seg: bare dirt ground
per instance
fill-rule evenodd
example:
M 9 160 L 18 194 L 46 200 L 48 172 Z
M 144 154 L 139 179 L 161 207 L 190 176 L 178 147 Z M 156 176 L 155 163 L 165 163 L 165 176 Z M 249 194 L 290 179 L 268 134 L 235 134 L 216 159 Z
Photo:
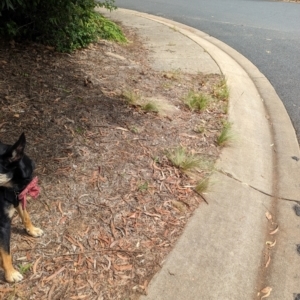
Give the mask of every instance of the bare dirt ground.
M 179 70 L 166 74 L 153 71 L 141 41 L 132 30 L 124 29 L 131 43 L 122 46 L 111 42 L 102 41 L 74 54 L 58 54 L 44 46 L 12 43 L 0 45 L 0 138 L 2 142 L 13 143 L 24 130 L 28 141 L 27 154 L 35 160 L 42 192 L 39 198 L 30 202 L 28 206 L 34 224 L 42 228 L 45 233 L 43 237 L 35 239 L 26 234 L 18 218 L 14 216 L 11 246 L 15 266 L 24 274 L 25 280 L 16 284 L 5 283 L 2 270 L 0 273 L 0 299 L 134 299 L 147 292 L 147 286 L 152 277 L 159 269 L 163 261 L 172 248 L 194 210 L 200 205 L 206 205 L 201 197 L 193 191 L 194 180 L 173 166 L 166 157 L 166 151 L 181 145 L 212 162 L 217 159 L 220 149 L 215 143 L 225 117 L 224 110 L 225 102 L 213 99 L 206 110 L 200 113 L 188 111 L 182 100 L 190 90 L 200 91 L 212 95 L 215 86 L 222 79 L 219 75 L 185 74 Z M 171 110 L 160 113 L 146 112 L 139 107 L 128 105 L 122 96 L 124 91 L 133 91 L 145 99 L 149 97 L 160 99 Z M 208 175 L 208 170 L 198 171 L 198 179 Z

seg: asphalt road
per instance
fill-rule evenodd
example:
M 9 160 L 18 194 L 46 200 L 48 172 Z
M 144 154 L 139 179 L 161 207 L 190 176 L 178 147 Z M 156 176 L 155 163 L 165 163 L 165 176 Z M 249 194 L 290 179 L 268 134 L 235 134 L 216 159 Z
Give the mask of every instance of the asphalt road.
M 224 42 L 238 51 L 256 65 L 259 69 L 271 82 L 285 106 L 296 130 L 298 141 L 300 141 L 300 3 L 290 3 L 277 1 L 259 0 L 158 0 L 154 1 L 144 0 L 116 0 L 116 6 L 131 9 L 165 17 L 199 29 Z

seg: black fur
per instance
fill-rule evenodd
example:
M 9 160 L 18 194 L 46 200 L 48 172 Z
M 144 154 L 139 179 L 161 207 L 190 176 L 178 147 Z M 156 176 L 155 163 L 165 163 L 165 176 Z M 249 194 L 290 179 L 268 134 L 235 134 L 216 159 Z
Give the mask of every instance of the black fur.
M 38 236 L 42 235 L 43 231 L 37 228 L 32 225 L 26 209 L 22 210 L 18 195 L 33 179 L 34 163 L 28 156 L 24 154 L 26 143 L 24 132 L 14 145 L 8 145 L 0 142 L 0 256 L 1 254 L 0 261 L 4 270 L 6 280 L 10 282 L 18 281 L 22 279 L 22 275 L 13 268 L 11 260 L 10 250 L 11 218 L 15 208 L 16 208 L 28 233 L 33 236 Z
M 34 163 L 24 152 L 26 144 L 26 140 L 23 132 L 18 141 L 14 145 L 10 145 L 4 144 L 0 142 L 0 173 L 2 176 L 6 176 L 12 186 L 13 189 L 18 193 L 22 191 L 32 179 L 33 175 L 34 167 L 35 167 Z

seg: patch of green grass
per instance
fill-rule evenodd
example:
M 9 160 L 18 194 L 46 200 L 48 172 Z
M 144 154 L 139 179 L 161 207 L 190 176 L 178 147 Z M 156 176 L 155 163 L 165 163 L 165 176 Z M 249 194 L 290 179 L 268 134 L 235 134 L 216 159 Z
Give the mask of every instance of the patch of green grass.
M 223 106 L 223 112 L 224 114 L 228 114 L 229 104 L 228 102 L 225 102 Z
M 151 159 L 153 159 L 154 163 L 160 163 L 160 158 L 157 156 L 155 156 Z
M 133 91 L 124 91 L 122 94 L 123 98 L 125 99 L 128 104 L 133 105 L 138 105 L 140 100 L 141 100 L 141 96 L 137 93 Z
M 75 130 L 78 134 L 83 135 L 85 131 L 85 129 L 81 127 L 77 127 Z
M 178 168 L 179 168 L 184 171 L 189 171 L 197 169 L 201 167 L 202 163 L 202 158 L 198 157 L 191 153 L 188 153 L 187 150 L 182 147 L 179 147 L 175 149 L 167 152 L 167 156 L 171 163 Z
M 136 134 L 140 133 L 139 132 L 139 130 L 136 126 L 132 126 L 131 128 L 130 126 L 130 131 Z
M 223 101 L 227 101 L 229 98 L 229 89 L 228 87 L 225 79 L 223 79 L 214 87 L 213 92 L 214 97 L 218 99 Z
M 157 104 L 153 102 L 150 102 L 146 103 L 146 104 L 142 106 L 142 109 L 147 112 L 159 112 L 159 109 Z
M 216 141 L 218 146 L 225 146 L 229 145 L 232 141 L 234 137 L 233 133 L 232 132 L 232 125 L 231 123 L 226 121 L 225 123 L 224 121 L 223 127 L 219 136 L 218 136 Z
M 190 110 L 195 111 L 200 111 L 204 110 L 208 106 L 210 98 L 206 95 L 202 93 L 197 93 L 193 91 L 190 91 L 185 99 L 184 98 L 184 103 L 188 106 Z
M 138 186 L 138 190 L 141 192 L 143 192 L 147 191 L 149 187 L 148 182 L 145 182 L 143 183 Z
M 29 271 L 32 266 L 32 264 L 28 263 L 29 264 L 20 265 L 22 264 L 18 265 L 20 273 L 23 275 Z

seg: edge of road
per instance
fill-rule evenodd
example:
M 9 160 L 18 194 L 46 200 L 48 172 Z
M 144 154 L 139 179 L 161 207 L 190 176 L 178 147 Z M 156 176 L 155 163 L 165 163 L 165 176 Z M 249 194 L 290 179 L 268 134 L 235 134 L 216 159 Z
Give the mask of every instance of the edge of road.
M 238 138 L 231 147 L 224 148 L 216 165 L 217 172 L 212 176 L 212 180 L 218 183 L 211 192 L 206 195 L 209 205 L 203 205 L 194 213 L 172 251 L 168 256 L 161 269 L 154 277 L 149 286 L 148 295 L 140 298 L 147 300 L 200 299 L 257 299 L 257 292 L 264 288 L 269 288 L 264 296 L 273 288 L 272 299 L 290 299 L 296 293 L 300 293 L 300 271 L 295 262 L 297 255 L 296 246 L 298 242 L 299 221 L 293 210 L 293 206 L 300 201 L 298 177 L 300 178 L 299 162 L 291 157 L 300 158 L 299 147 L 294 129 L 284 106 L 270 82 L 248 59 L 224 43 L 198 30 L 183 24 L 160 17 L 126 9 L 117 9 L 122 14 L 128 14 L 133 18 L 147 19 L 161 24 L 175 30 L 194 42 L 204 49 L 216 63 L 225 77 L 230 90 L 229 119 Z M 266 246 L 267 241 L 277 245 L 273 248 Z M 271 215 L 272 219 L 266 218 L 266 211 Z
M 274 151 L 278 161 L 276 165 L 277 170 L 274 170 L 280 180 L 277 190 L 277 197 L 285 200 L 300 201 L 299 190 L 299 183 L 297 182 L 291 185 L 290 178 L 290 171 L 298 168 L 290 156 L 300 157 L 299 146 L 294 128 L 286 110 L 281 100 L 273 87 L 267 78 L 261 73 L 257 67 L 241 54 L 223 42 L 199 30 L 183 24 L 157 16 L 130 10 L 118 8 L 118 10 L 131 13 L 160 23 L 170 27 L 174 28 L 182 34 L 200 45 L 212 58 L 220 68 L 221 72 L 227 77 L 231 72 L 225 64 L 221 60 L 225 58 L 219 54 L 220 50 L 225 53 L 235 61 L 246 72 L 253 82 L 264 104 L 272 133 L 276 150 Z M 290 155 L 286 155 L 288 152 Z

